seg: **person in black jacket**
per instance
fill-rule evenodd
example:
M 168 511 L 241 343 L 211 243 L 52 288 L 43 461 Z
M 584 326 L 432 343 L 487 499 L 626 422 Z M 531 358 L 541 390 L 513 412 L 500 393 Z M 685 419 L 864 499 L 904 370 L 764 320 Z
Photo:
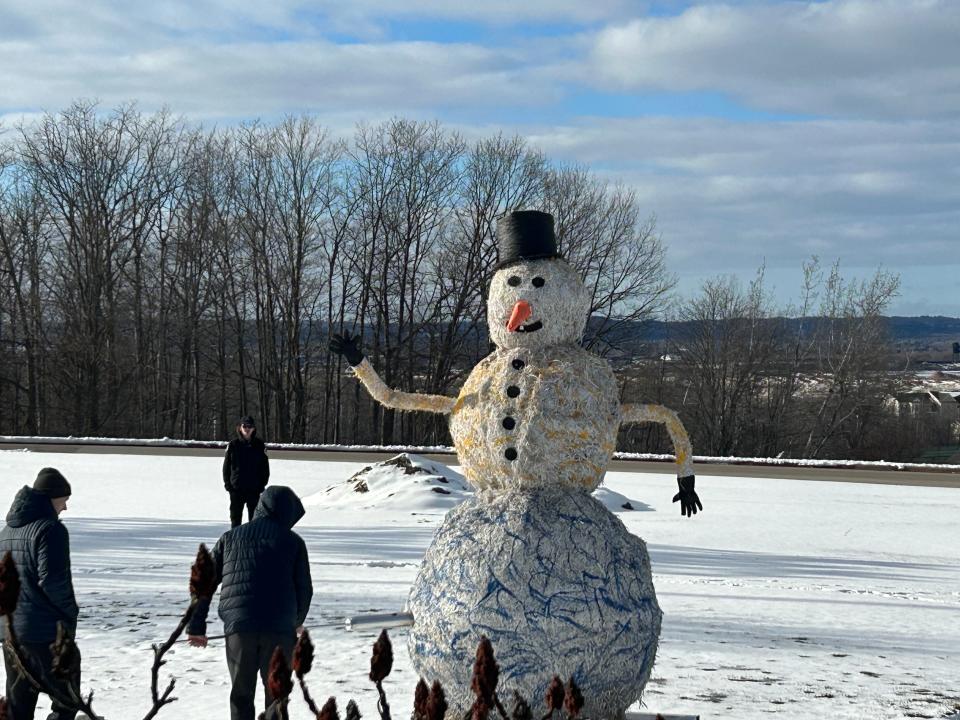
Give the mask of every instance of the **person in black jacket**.
M 56 639 L 58 623 L 63 625 L 65 631 L 74 637 L 79 612 L 72 583 L 68 529 L 57 518 L 66 509 L 71 487 L 62 474 L 54 468 L 43 468 L 39 473 L 32 487 L 25 486 L 19 490 L 6 517 L 6 525 L 0 532 L 0 556 L 10 551 L 18 569 L 21 583 L 20 595 L 13 617 L 14 632 L 27 656 L 31 671 L 43 677 L 50 688 L 63 694 L 67 681 L 79 689 L 80 677 L 79 667 L 68 679 L 52 674 L 52 653 L 49 645 Z M 39 693 L 18 671 L 4 652 L 8 711 L 14 720 L 33 719 Z M 47 720 L 72 720 L 77 714 L 52 699 L 52 711 Z
M 230 698 L 231 720 L 253 720 L 257 672 L 263 682 L 266 707 L 273 701 L 267 686 L 267 675 L 271 656 L 277 646 L 281 646 L 289 662 L 298 634 L 302 631 L 313 593 L 306 543 L 291 529 L 304 514 L 303 504 L 291 489 L 283 486 L 271 486 L 262 493 L 252 521 L 226 532 L 218 541 L 212 551 L 217 583 L 222 583 L 219 607 L 219 615 L 224 625 L 227 661 L 232 687 Z M 203 599 L 198 602 L 187 629 L 189 644 L 195 647 L 207 646 L 206 622 L 211 599 Z
M 256 430 L 254 418 L 248 415 L 240 419 L 237 428 L 238 437 L 228 443 L 222 470 L 224 486 L 230 495 L 230 511 L 231 527 L 241 525 L 244 505 L 248 512 L 248 519 L 252 519 L 259 497 L 268 483 L 270 471 L 264 442 L 256 436 Z

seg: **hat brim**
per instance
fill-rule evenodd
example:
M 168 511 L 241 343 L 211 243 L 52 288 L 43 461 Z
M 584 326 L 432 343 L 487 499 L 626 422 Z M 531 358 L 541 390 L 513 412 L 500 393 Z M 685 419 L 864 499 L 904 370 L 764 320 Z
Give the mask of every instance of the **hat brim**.
M 493 268 L 494 271 L 498 271 L 504 268 L 519 264 L 527 261 L 547 259 L 564 259 L 560 253 L 543 253 L 511 258 L 507 260 L 498 262 Z

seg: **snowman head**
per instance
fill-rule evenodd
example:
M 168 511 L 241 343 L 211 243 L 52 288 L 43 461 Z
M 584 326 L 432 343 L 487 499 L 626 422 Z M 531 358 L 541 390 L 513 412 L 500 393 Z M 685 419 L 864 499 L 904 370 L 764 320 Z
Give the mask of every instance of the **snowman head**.
M 538 348 L 578 342 L 583 335 L 589 310 L 590 298 L 578 272 L 557 254 L 552 215 L 535 211 L 517 211 L 499 220 L 497 231 L 500 248 L 500 262 L 491 282 L 488 300 L 488 324 L 491 339 L 498 348 Z

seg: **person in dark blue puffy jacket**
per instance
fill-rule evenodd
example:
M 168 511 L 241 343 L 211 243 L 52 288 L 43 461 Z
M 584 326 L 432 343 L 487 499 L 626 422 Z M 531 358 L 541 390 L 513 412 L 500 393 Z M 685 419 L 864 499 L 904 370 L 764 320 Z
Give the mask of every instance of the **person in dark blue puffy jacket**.
M 301 631 L 311 602 L 313 591 L 307 552 L 304 540 L 291 530 L 304 514 L 303 505 L 291 488 L 271 485 L 261 496 L 252 521 L 234 528 L 222 535 L 212 550 L 217 583 L 221 585 L 219 615 L 224 625 L 227 661 L 232 687 L 230 698 L 231 720 L 253 720 L 257 675 L 259 671 L 264 689 L 266 707 L 274 700 L 267 687 L 267 674 L 272 653 L 277 646 L 283 648 L 289 662 L 297 636 Z M 189 644 L 196 647 L 206 647 L 206 622 L 211 599 L 200 599 L 187 628 Z
M 50 647 L 57 635 L 57 627 L 60 623 L 66 632 L 74 637 L 79 613 L 72 582 L 68 529 L 59 521 L 59 515 L 66 509 L 71 487 L 62 474 L 54 468 L 44 468 L 39 473 L 32 487 L 25 486 L 19 490 L 6 517 L 6 525 L 0 532 L 0 557 L 10 550 L 18 570 L 21 583 L 20 595 L 13 617 L 14 630 L 21 646 L 27 655 L 31 671 L 41 676 L 52 690 L 61 692 L 67 681 L 79 689 L 80 677 L 79 667 L 67 680 L 51 673 L 52 653 Z M 39 693 L 19 672 L 4 652 L 6 675 L 6 696 L 10 717 L 19 720 L 33 718 Z M 76 713 L 62 706 L 54 700 L 48 720 L 72 720 Z M 5 625 L 1 630 L 6 641 Z

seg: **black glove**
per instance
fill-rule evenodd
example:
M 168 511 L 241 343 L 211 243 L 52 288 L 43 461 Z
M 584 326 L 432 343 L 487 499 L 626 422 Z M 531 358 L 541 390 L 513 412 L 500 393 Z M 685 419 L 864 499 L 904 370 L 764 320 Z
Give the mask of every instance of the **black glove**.
M 694 489 L 695 479 L 693 475 L 678 478 L 679 492 L 673 497 L 672 502 L 681 501 L 681 514 L 685 516 L 690 516 L 695 515 L 698 511 L 704 509 Z
M 359 336 L 351 336 L 347 331 L 343 335 L 333 334 L 330 341 L 329 346 L 330 351 L 343 356 L 351 366 L 357 366 L 363 361 L 364 356 L 359 347 Z

